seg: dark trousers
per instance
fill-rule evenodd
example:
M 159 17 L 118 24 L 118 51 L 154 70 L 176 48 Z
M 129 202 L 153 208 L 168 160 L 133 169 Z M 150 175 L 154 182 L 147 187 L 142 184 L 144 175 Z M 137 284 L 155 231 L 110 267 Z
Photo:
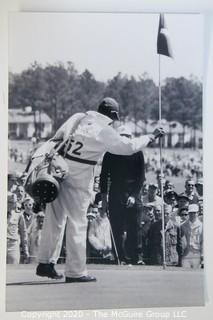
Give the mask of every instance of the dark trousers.
M 109 216 L 112 230 L 117 250 L 119 258 L 122 261 L 126 260 L 126 256 L 128 256 L 132 263 L 136 263 L 141 255 L 142 249 L 142 240 L 140 223 L 141 215 L 141 208 L 127 208 L 120 195 L 114 195 L 109 197 Z M 126 230 L 127 236 L 124 244 L 124 233 Z
M 131 208 L 126 208 L 126 230 L 127 234 L 126 243 L 126 249 L 127 255 L 130 259 L 131 263 L 137 263 L 138 260 L 142 258 L 142 237 L 141 218 L 141 208 L 135 207 Z

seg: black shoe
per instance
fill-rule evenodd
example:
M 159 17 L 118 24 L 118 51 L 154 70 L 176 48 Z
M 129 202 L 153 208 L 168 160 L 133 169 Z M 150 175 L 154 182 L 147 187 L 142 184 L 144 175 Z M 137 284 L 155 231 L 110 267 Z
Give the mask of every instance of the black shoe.
M 81 282 L 95 282 L 96 280 L 96 278 L 92 276 L 87 275 L 87 276 L 78 277 L 76 278 L 70 277 L 66 277 L 65 280 L 66 283 Z
M 63 277 L 63 275 L 58 273 L 57 272 L 54 267 L 54 265 L 53 263 L 47 264 L 39 263 L 36 270 L 36 275 L 43 277 L 47 277 L 53 279 L 62 279 Z

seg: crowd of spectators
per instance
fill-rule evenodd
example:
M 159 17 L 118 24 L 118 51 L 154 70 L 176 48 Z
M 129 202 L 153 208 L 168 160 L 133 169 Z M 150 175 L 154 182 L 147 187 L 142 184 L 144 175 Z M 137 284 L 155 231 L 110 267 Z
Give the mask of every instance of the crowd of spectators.
M 174 153 L 163 160 L 164 173 L 162 177 L 158 167 L 158 156 L 154 151 L 151 156 L 145 155 L 146 163 L 146 172 L 153 172 L 156 176 L 156 183 L 145 182 L 141 190 L 141 214 L 138 223 L 141 247 L 141 258 L 134 264 L 159 265 L 163 264 L 163 237 L 165 241 L 165 260 L 167 265 L 176 266 L 182 266 L 186 268 L 198 268 L 203 267 L 203 200 L 202 159 L 201 155 L 195 160 L 189 155 L 182 157 Z M 9 173 L 8 178 L 8 199 L 7 222 L 7 263 L 30 263 L 36 261 L 45 211 L 43 207 L 37 203 L 24 190 L 25 174 Z M 88 262 L 99 263 L 118 263 L 127 264 L 131 263 L 127 237 L 128 225 L 124 230 L 122 237 L 122 243 L 124 255 L 120 261 L 114 239 L 116 235 L 112 233 L 111 224 L 107 212 L 103 210 L 99 182 L 100 178 L 98 173 L 94 181 L 94 195 L 88 210 L 87 254 Z M 171 181 L 173 176 L 178 176 L 185 181 L 185 187 L 181 192 L 177 192 L 175 185 Z M 11 152 L 10 156 L 14 161 L 18 161 L 18 152 Z M 162 208 L 164 213 L 164 227 L 165 237 L 162 236 Z M 66 248 L 63 247 L 61 255 L 66 255 Z M 163 197 L 159 194 L 163 183 Z M 95 171 L 100 173 L 100 169 Z
M 42 208 L 40 204 L 34 202 L 34 201 L 25 191 L 24 185 L 25 179 L 25 175 L 19 176 L 19 174 L 13 173 L 9 173 L 8 176 L 8 192 L 7 198 L 8 202 L 7 213 L 7 263 L 11 263 L 15 264 L 22 263 L 28 263 L 36 261 L 40 240 L 42 227 L 44 218 L 44 208 Z
M 170 150 L 166 152 L 166 158 L 164 155 L 162 158 L 162 164 L 164 171 L 165 176 L 172 177 L 185 177 L 190 176 L 196 179 L 202 176 L 202 164 L 203 160 L 201 151 L 199 150 L 196 151 L 196 158 L 191 153 L 186 150 L 181 150 L 181 152 L 177 151 Z M 152 171 L 153 172 L 160 171 L 159 156 L 159 151 L 155 149 L 150 149 L 147 151 L 145 151 L 146 165 L 146 172 Z
M 166 180 L 163 187 L 164 193 L 162 199 L 158 185 L 152 183 L 144 185 L 141 196 L 142 198 L 141 218 L 138 222 L 141 231 L 140 233 L 142 245 L 142 255 L 140 260 L 134 264 L 159 265 L 163 265 L 163 248 L 162 225 L 162 209 L 164 213 L 165 251 L 165 261 L 167 266 L 176 266 L 188 268 L 202 268 L 204 264 L 203 259 L 203 182 L 200 178 L 196 182 L 191 178 L 185 179 L 185 190 L 178 194 L 175 190 L 175 186 L 168 180 Z M 92 217 L 92 221 L 88 226 L 88 230 L 96 228 L 95 223 L 97 218 L 96 209 L 97 205 L 95 202 L 88 212 L 88 217 Z M 131 260 L 128 254 L 128 245 L 126 237 L 126 231 L 123 232 L 123 250 L 126 254 L 125 259 L 122 259 L 122 264 L 129 264 Z M 92 253 L 96 249 L 92 241 L 88 237 L 89 246 L 93 248 Z M 110 256 L 110 261 L 117 260 L 114 252 L 114 257 Z M 101 260 L 105 262 L 103 255 Z M 97 251 L 101 252 L 100 246 Z M 111 238 L 114 236 L 111 233 Z M 101 248 L 104 250 L 104 246 Z

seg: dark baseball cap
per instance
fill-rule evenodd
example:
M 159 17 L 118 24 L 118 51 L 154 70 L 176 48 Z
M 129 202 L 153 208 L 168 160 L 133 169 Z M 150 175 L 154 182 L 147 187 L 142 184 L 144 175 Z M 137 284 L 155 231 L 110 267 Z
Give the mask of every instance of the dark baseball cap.
M 157 189 L 158 187 L 158 185 L 154 183 L 150 183 L 152 184 L 149 184 L 149 188 L 153 188 Z
M 114 120 L 119 120 L 119 106 L 118 102 L 114 99 L 110 97 L 105 97 L 101 102 L 99 105 L 98 110 L 98 112 L 107 116 L 111 119 Z
M 164 193 L 164 197 L 171 198 L 175 197 L 177 199 L 178 196 L 176 192 L 174 191 L 167 191 Z
M 183 194 L 179 194 L 177 197 L 178 201 L 180 199 L 184 199 L 188 201 L 189 201 L 189 197 L 188 199 L 187 195 Z
M 203 185 L 203 179 L 198 179 L 195 185 L 195 186 L 202 185 Z

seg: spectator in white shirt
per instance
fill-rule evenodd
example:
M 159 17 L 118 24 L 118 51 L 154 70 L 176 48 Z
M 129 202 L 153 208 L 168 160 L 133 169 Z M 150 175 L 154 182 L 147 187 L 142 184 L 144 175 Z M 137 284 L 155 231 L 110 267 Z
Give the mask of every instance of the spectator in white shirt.
M 202 265 L 203 261 L 203 223 L 199 220 L 198 216 L 199 208 L 197 204 L 191 204 L 188 209 L 189 219 L 184 222 L 181 226 L 181 246 L 182 266 L 186 268 L 190 268 L 197 269 Z
M 27 243 L 28 243 L 27 232 L 25 223 L 24 218 L 21 211 L 17 209 L 17 198 L 16 194 L 9 192 L 8 193 L 8 199 L 7 222 L 7 263 L 10 264 L 19 264 L 20 262 L 20 244 L 21 244 L 23 252 L 24 258 L 24 262 L 28 262 L 29 255 Z

